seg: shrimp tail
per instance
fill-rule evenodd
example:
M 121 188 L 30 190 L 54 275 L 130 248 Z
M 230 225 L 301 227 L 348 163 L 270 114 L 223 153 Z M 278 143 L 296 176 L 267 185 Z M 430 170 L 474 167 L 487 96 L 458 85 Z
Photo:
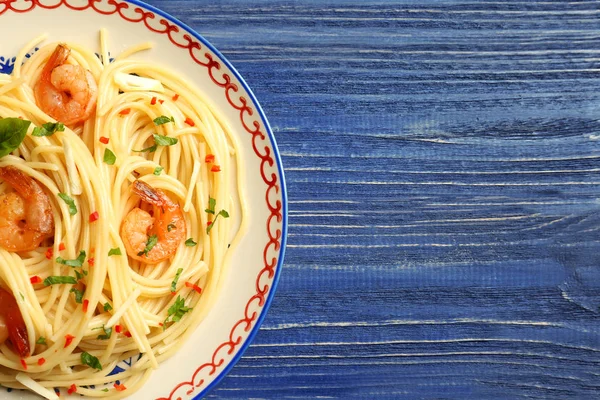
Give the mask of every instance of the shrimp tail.
M 8 337 L 16 351 L 21 357 L 27 357 L 30 353 L 30 348 L 28 335 L 26 326 L 14 296 L 4 289 L 0 289 L 0 317 L 4 319 L 8 333 Z
M 145 182 L 138 180 L 136 180 L 133 185 L 133 189 L 134 193 L 138 195 L 143 201 L 151 204 L 157 206 L 163 206 L 163 200 L 160 195 L 159 192 Z
M 37 184 L 27 175 L 19 169 L 13 166 L 9 165 L 0 169 L 0 179 L 4 180 L 12 187 L 13 187 L 18 194 L 25 199 L 31 199 L 36 194 Z
M 70 55 L 70 48 L 65 45 L 61 43 L 56 48 L 50 57 L 42 70 L 41 74 L 43 79 L 50 80 L 50 76 L 54 68 L 60 65 L 64 64 Z

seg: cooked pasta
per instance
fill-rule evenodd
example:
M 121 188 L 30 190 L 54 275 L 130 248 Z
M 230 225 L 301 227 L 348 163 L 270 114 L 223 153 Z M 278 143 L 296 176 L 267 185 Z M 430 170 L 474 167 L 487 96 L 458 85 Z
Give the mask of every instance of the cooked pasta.
M 14 297 L 25 327 L 28 353 L 19 356 L 13 337 L 0 346 L 0 385 L 15 388 L 28 388 L 48 398 L 55 398 L 55 388 L 91 397 L 123 398 L 139 389 L 161 361 L 175 353 L 211 309 L 223 282 L 230 248 L 244 231 L 244 206 L 238 177 L 243 167 L 238 156 L 236 139 L 227 123 L 205 96 L 178 74 L 157 64 L 135 60 L 135 53 L 152 47 L 147 43 L 125 51 L 109 62 L 107 36 L 101 31 L 99 53 L 73 43 L 44 45 L 29 58 L 26 54 L 45 37 L 36 39 L 19 52 L 12 75 L 0 75 L 0 116 L 7 122 L 32 121 L 20 146 L 0 159 L 0 232 L 18 232 L 4 246 L 0 235 L 0 285 Z M 6 222 L 11 199 L 26 210 L 43 210 L 18 221 Z M 118 363 L 133 356 L 133 367 L 109 376 Z M 21 186 L 25 183 L 43 189 L 28 197 Z M 0 295 L 0 316 L 10 325 L 5 308 Z M 57 104 L 55 90 L 63 90 L 65 104 Z M 41 214 L 46 220 L 46 231 L 37 226 Z M 31 239 L 32 248 L 21 247 Z M 42 199 L 49 199 L 44 211 Z

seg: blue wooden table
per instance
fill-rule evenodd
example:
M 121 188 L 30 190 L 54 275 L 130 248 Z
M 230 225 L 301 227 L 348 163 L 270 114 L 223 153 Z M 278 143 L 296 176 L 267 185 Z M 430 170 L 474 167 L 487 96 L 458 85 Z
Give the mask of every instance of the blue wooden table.
M 600 397 L 600 1 L 453 1 L 449 0 L 391 1 L 236 1 L 148 0 L 196 29 L 224 53 L 247 81 L 262 104 L 276 135 L 287 175 L 290 229 L 286 261 L 274 303 L 252 347 L 208 398 L 286 398 L 587 399 Z

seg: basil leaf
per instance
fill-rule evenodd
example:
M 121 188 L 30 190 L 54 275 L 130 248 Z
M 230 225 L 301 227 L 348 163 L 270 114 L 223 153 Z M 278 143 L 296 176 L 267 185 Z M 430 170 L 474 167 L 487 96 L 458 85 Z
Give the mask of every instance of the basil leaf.
M 162 135 L 154 134 L 153 135 L 156 145 L 165 146 L 169 146 L 174 145 L 178 143 L 178 139 Z
M 77 258 L 73 260 L 66 260 L 61 257 L 57 257 L 56 260 L 57 263 L 73 267 L 81 267 L 86 257 L 86 252 L 82 250 L 79 254 Z
M 79 290 L 75 288 L 70 289 L 70 293 L 74 293 L 75 295 L 75 302 L 81 304 L 84 294 L 84 292 Z
M 220 215 L 221 216 L 224 218 L 229 218 L 229 213 L 225 210 L 221 210 L 215 217 L 215 219 L 207 226 L 206 233 L 208 234 L 214 225 Z
M 214 198 L 210 197 L 209 198 L 209 208 L 204 210 L 206 212 L 214 215 L 215 213 L 216 200 Z
M 17 149 L 25 137 L 31 122 L 17 118 L 5 118 L 0 120 L 0 157 L 4 157 Z
M 76 281 L 75 277 L 69 276 L 48 276 L 43 282 L 45 286 L 48 286 L 56 284 L 77 284 L 77 279 Z
M 164 322 L 163 327 L 166 328 L 167 322 L 178 322 L 185 314 L 193 309 L 185 306 L 184 299 L 179 295 L 174 303 L 168 310 L 168 316 Z
M 192 238 L 188 238 L 185 242 L 185 245 L 189 247 L 193 247 L 197 245 L 197 244 Z
M 84 353 L 81 353 L 81 363 L 95 369 L 102 370 L 102 366 L 98 358 L 86 352 L 82 352 Z
M 68 205 L 69 209 L 69 215 L 73 215 L 77 214 L 77 208 L 73 199 L 66 194 L 64 193 L 58 193 L 58 196 Z
M 149 152 L 151 153 L 156 151 L 158 147 L 155 143 L 154 145 L 151 146 L 143 149 L 141 150 L 131 150 L 134 152 Z
M 110 165 L 114 165 L 116 161 L 116 156 L 110 149 L 106 148 L 104 152 L 103 160 L 106 164 Z
M 108 329 L 103 325 L 101 329 L 104 331 L 104 334 L 99 335 L 98 334 L 97 339 L 102 340 L 109 340 L 112 334 L 112 328 L 108 328 Z
M 163 115 L 158 117 L 153 120 L 154 124 L 158 126 L 161 125 L 171 122 L 174 122 L 174 118 L 171 116 L 170 118 Z

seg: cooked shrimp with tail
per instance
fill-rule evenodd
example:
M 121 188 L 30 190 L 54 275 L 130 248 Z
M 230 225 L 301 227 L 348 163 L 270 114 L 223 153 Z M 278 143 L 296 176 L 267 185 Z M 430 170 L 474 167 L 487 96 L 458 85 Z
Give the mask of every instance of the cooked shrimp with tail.
M 142 202 L 149 206 L 151 213 L 138 207 L 131 210 L 124 219 L 121 228 L 121 236 L 128 255 L 132 258 L 147 264 L 156 264 L 169 258 L 175 253 L 180 243 L 185 239 L 186 231 L 184 217 L 179 205 L 169 198 L 162 190 L 154 188 L 142 181 L 136 180 L 133 184 L 133 192 L 140 197 Z
M 54 233 L 54 221 L 51 203 L 49 197 L 43 190 L 40 184 L 31 177 L 15 167 L 11 166 L 0 168 L 0 180 L 4 181 L 16 191 L 0 195 L 0 246 L 9 251 L 15 252 L 30 251 L 36 249 L 44 239 L 51 237 Z
M 78 65 L 67 64 L 66 62 L 70 54 L 70 50 L 65 44 L 59 44 L 44 66 L 39 80 L 34 89 L 36 102 L 42 111 L 66 125 L 73 126 L 88 119 L 95 109 L 98 95 L 97 84 L 91 72 Z

